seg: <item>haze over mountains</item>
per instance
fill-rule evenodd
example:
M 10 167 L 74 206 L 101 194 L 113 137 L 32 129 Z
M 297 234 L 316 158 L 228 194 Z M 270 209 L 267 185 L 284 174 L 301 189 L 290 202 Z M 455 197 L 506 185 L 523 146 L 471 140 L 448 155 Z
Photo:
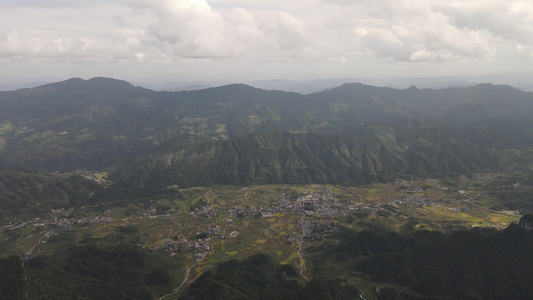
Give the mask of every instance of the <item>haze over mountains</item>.
M 239 84 L 186 92 L 159 92 L 134 86 L 127 82 L 110 78 L 74 79 L 33 88 L 0 93 L 0 160 L 2 168 L 17 168 L 44 172 L 113 169 L 114 179 L 156 184 L 201 185 L 214 183 L 243 185 L 265 183 L 334 183 L 353 184 L 389 180 L 397 176 L 452 176 L 484 171 L 504 171 L 527 160 L 527 147 L 533 138 L 533 95 L 510 87 L 485 84 L 470 87 L 433 90 L 412 87 L 402 90 L 351 83 L 308 95 L 287 92 L 263 90 Z
M 0 92 L 0 218 L 6 225 L 0 245 L 3 255 L 25 248 L 24 257 L 0 258 L 1 278 L 0 290 L 11 299 L 85 298 L 90 299 L 156 299 L 175 290 L 184 276 L 180 299 L 211 299 L 220 294 L 239 299 L 352 299 L 354 294 L 376 295 L 376 299 L 498 299 L 510 295 L 517 299 L 529 299 L 533 236 L 513 223 L 503 232 L 489 229 L 450 232 L 468 222 L 478 227 L 481 214 L 502 225 L 505 218 L 518 218 L 508 211 L 530 212 L 533 207 L 530 197 L 533 136 L 533 94 L 503 85 L 484 84 L 432 90 L 416 88 L 396 89 L 349 83 L 311 94 L 265 90 L 238 83 L 193 91 L 159 92 L 114 79 L 101 77 L 85 80 L 75 78 L 33 88 Z M 279 210 L 281 198 L 292 206 L 303 186 L 330 192 L 336 188 L 335 205 L 352 206 L 336 217 L 310 216 L 305 204 L 303 210 L 278 212 L 267 221 L 255 207 L 267 205 Z M 318 240 L 302 232 L 319 223 L 336 230 L 329 238 Z M 295 266 L 302 266 L 302 248 L 313 280 L 307 283 Z M 198 245 L 207 233 L 229 227 L 210 237 L 209 246 L 201 250 L 184 245 Z M 387 196 L 414 200 L 414 205 L 392 207 Z M 254 214 L 237 213 L 236 205 L 254 207 Z M 387 197 L 372 191 L 376 186 L 385 186 Z M 365 197 L 349 192 L 359 187 L 367 189 Z M 497 172 L 503 176 L 485 181 L 489 172 Z M 188 286 L 189 272 L 195 272 L 195 282 Z M 470 202 L 483 193 L 484 203 Z M 275 258 L 287 255 L 284 267 Z M 158 245 L 147 249 L 149 239 Z
M 356 82 L 378 87 L 389 87 L 397 89 L 404 89 L 414 85 L 422 89 L 426 88 L 433 89 L 442 89 L 450 87 L 466 87 L 488 82 L 499 85 L 508 85 L 526 92 L 533 92 L 533 76 L 527 73 L 507 73 L 503 74 L 486 74 L 477 76 L 459 77 L 419 77 L 375 78 L 357 77 L 309 79 L 307 75 L 302 78 L 296 74 L 286 79 L 278 79 L 264 78 L 252 79 L 245 75 L 235 78 L 231 76 L 214 79 L 186 78 L 181 77 L 174 79 L 170 76 L 162 76 L 146 78 L 139 78 L 129 81 L 134 85 L 158 91 L 191 91 L 228 85 L 238 82 L 257 88 L 269 90 L 277 90 L 289 92 L 296 92 L 302 94 L 310 94 L 337 87 L 345 83 Z M 31 88 L 59 81 L 58 79 L 42 77 L 31 80 L 6 80 L 0 84 L 0 91 L 11 91 L 26 88 Z
M 433 77 L 411 78 L 345 78 L 304 80 L 272 79 L 248 81 L 239 81 L 245 84 L 258 88 L 270 90 L 277 90 L 307 94 L 318 92 L 328 89 L 334 88 L 345 83 L 358 82 L 368 85 L 379 87 L 389 87 L 397 89 L 404 89 L 414 85 L 420 88 L 441 89 L 452 87 L 463 87 L 474 86 L 480 83 L 490 82 L 500 85 L 509 85 L 524 91 L 529 92 L 533 91 L 532 76 L 528 74 L 503 74 L 498 75 L 489 75 L 474 77 Z M 139 82 L 135 84 L 141 86 L 160 91 L 174 91 L 195 90 L 213 87 L 217 87 L 230 84 L 230 82 L 216 81 L 187 81 L 187 80 L 168 82 L 161 84 L 150 83 L 148 79 L 146 82 Z
M 337 87 L 345 83 L 356 82 L 364 83 L 368 85 L 390 87 L 401 89 L 414 85 L 424 88 L 428 88 L 437 89 L 451 87 L 463 87 L 477 85 L 474 83 L 463 79 L 445 78 L 430 78 L 396 79 L 384 80 L 386 79 L 367 79 L 345 78 L 337 79 L 296 80 L 276 79 L 278 80 L 258 80 L 242 82 L 245 84 L 256 88 L 270 90 L 277 90 L 289 92 L 294 92 L 302 94 L 310 94 Z M 190 91 L 222 86 L 231 84 L 230 82 L 218 81 L 176 81 L 163 84 L 137 83 L 137 85 L 153 89 L 159 91 Z M 527 91 L 532 90 L 523 85 L 519 85 L 522 89 Z

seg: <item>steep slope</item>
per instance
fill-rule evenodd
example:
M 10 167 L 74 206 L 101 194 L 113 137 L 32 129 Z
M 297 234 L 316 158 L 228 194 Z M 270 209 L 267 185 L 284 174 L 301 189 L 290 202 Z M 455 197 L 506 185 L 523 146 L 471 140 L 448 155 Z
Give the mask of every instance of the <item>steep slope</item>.
M 530 299 L 533 295 L 533 289 L 530 283 L 533 270 L 533 234 L 513 224 L 503 231 L 482 230 L 460 231 L 445 234 L 435 231 L 417 231 L 406 234 L 388 231 L 380 232 L 366 230 L 357 233 L 347 231 L 336 236 L 341 243 L 327 247 L 317 247 L 307 250 L 316 262 L 315 276 L 319 278 L 324 275 L 331 274 L 327 266 L 343 264 L 346 270 L 362 272 L 378 282 L 390 282 L 403 286 L 401 290 L 380 291 L 378 299 L 501 299 L 505 298 L 520 299 Z M 404 287 L 417 291 L 418 296 Z M 465 297 L 468 293 L 472 298 Z
M 71 176 L 67 177 L 54 175 L 32 174 L 14 171 L 4 170 L 0 170 L 0 221 L 4 221 L 8 218 L 16 217 L 19 221 L 25 220 L 44 215 L 51 209 L 65 208 L 69 208 L 85 204 L 89 201 L 92 194 L 105 188 L 96 182 L 80 176 Z
M 361 293 L 352 285 L 342 285 L 337 282 L 329 282 L 314 280 L 303 285 L 299 283 L 299 276 L 296 269 L 289 265 L 281 265 L 265 254 L 256 254 L 243 260 L 232 260 L 217 265 L 213 270 L 204 273 L 191 284 L 179 299 L 183 300 L 202 299 L 259 299 L 263 300 L 286 299 L 300 299 L 311 300 L 318 299 L 322 300 L 335 299 L 341 300 L 354 298 L 354 296 Z
M 452 88 L 441 90 L 421 90 L 414 87 L 403 90 L 373 87 L 360 84 L 347 84 L 322 92 L 305 96 L 294 93 L 261 90 L 240 84 L 189 92 L 157 92 L 133 86 L 127 82 L 106 78 L 94 78 L 89 80 L 74 79 L 30 89 L 0 93 L 0 167 L 19 168 L 43 171 L 68 171 L 80 169 L 104 169 L 146 153 L 185 133 L 199 135 L 215 140 L 231 140 L 252 134 L 275 133 L 307 133 L 337 135 L 354 128 L 377 122 L 393 123 L 428 117 L 446 122 L 447 126 L 476 128 L 481 127 L 506 133 L 523 140 L 533 140 L 533 131 L 523 127 L 533 123 L 533 96 L 506 86 L 482 85 L 466 88 Z M 521 117 L 525 121 L 513 126 Z
M 265 129 L 280 130 L 280 125 L 270 125 L 269 120 L 276 120 L 280 118 L 276 112 L 268 109 L 256 108 L 256 103 L 264 102 L 267 106 L 270 99 L 274 102 L 285 101 L 283 95 L 300 96 L 296 94 L 263 91 L 240 85 L 235 85 L 195 92 L 169 93 L 136 88 L 125 82 L 111 79 L 97 78 L 89 80 L 73 79 L 32 89 L 0 93 L 0 166 L 36 169 L 47 171 L 85 169 L 102 169 L 113 165 L 125 157 L 146 152 L 176 136 L 187 132 L 221 139 Z
M 256 134 L 225 141 L 203 140 L 198 136 L 185 135 L 178 138 L 147 155 L 139 157 L 113 173 L 113 180 L 163 185 L 176 184 L 184 187 L 209 184 L 228 184 L 245 185 L 275 183 L 332 183 L 349 185 L 391 180 L 395 177 L 454 176 L 476 172 L 488 172 L 512 167 L 519 151 L 512 153 L 506 149 L 519 143 L 506 136 L 487 132 L 468 130 L 452 130 L 437 126 L 438 123 L 420 120 L 416 122 L 403 124 L 373 124 L 337 135 L 273 133 Z
M 314 103 L 317 109 L 326 102 L 329 109 L 322 111 L 329 114 L 329 118 L 345 119 L 349 116 L 359 119 L 358 124 L 365 124 L 377 121 L 383 121 L 390 122 L 421 117 L 429 117 L 447 121 L 454 125 L 490 119 L 503 118 L 518 115 L 526 115 L 530 116 L 533 108 L 533 99 L 530 94 L 521 91 L 507 86 L 501 86 L 489 84 L 481 84 L 476 86 L 463 88 L 449 88 L 440 90 L 420 89 L 413 86 L 404 90 L 374 87 L 356 83 L 352 83 L 308 96 L 310 102 Z

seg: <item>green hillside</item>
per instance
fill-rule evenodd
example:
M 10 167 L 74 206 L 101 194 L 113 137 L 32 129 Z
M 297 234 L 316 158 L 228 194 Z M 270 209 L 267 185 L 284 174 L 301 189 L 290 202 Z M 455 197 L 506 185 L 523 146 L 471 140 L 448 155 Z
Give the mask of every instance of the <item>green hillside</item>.
M 0 286 L 4 291 L 0 297 L 2 299 L 152 299 L 157 295 L 161 295 L 171 289 L 174 280 L 182 274 L 176 275 L 174 270 L 182 268 L 179 261 L 160 254 L 154 254 L 135 246 L 125 245 L 110 247 L 97 247 L 93 244 L 80 243 L 52 255 L 38 257 L 25 262 L 21 269 L 22 262 L 19 258 L 14 256 L 4 259 L 0 259 L 0 267 L 5 280 Z
M 523 150 L 517 140 L 505 135 L 484 130 L 460 129 L 448 129 L 440 122 L 419 120 L 400 124 L 375 123 L 336 135 L 276 133 L 260 133 L 225 141 L 213 141 L 187 134 L 176 138 L 157 149 L 128 163 L 112 175 L 113 180 L 164 185 L 176 184 L 184 187 L 209 184 L 221 184 L 242 185 L 292 183 L 328 183 L 348 185 L 356 185 L 379 181 L 390 181 L 396 178 L 457 176 L 480 172 L 508 171 L 515 167 Z
M 95 78 L 90 80 L 72 79 L 31 89 L 0 93 L 0 167 L 23 168 L 50 172 L 82 169 L 102 170 L 151 151 L 185 133 L 199 135 L 215 140 L 227 140 L 265 133 L 307 133 L 331 135 L 345 135 L 356 128 L 377 122 L 393 124 L 421 118 L 430 118 L 440 121 L 444 126 L 478 128 L 483 128 L 515 136 L 522 140 L 532 139 L 531 132 L 515 125 L 518 116 L 524 125 L 531 123 L 533 99 L 531 95 L 506 86 L 482 85 L 466 88 L 454 88 L 433 91 L 413 88 L 402 90 L 372 87 L 359 84 L 346 84 L 337 88 L 309 95 L 262 90 L 243 85 L 233 85 L 190 92 L 156 92 L 136 87 L 123 81 L 104 78 Z
M 71 208 L 87 204 L 95 193 L 104 189 L 104 187 L 96 182 L 78 175 L 64 176 L 37 174 L 25 173 L 16 171 L 4 170 L 0 172 L 0 221 L 3 222 L 8 219 L 21 221 L 36 217 L 42 216 L 52 209 L 67 208 Z
M 378 282 L 389 282 L 398 285 L 393 288 L 389 287 L 382 290 L 380 299 L 455 299 L 501 299 L 505 298 L 522 299 L 529 299 L 533 294 L 529 279 L 533 268 L 533 235 L 520 228 L 515 224 L 502 231 L 482 230 L 460 231 L 447 234 L 425 231 L 418 231 L 411 234 L 401 234 L 390 232 L 362 231 L 358 233 L 344 232 L 340 238 L 340 243 L 329 247 L 318 247 L 312 250 L 316 264 L 315 275 L 330 277 L 333 270 L 328 268 L 342 263 L 345 274 L 336 273 L 335 276 L 353 276 L 357 271 L 366 274 Z M 411 287 L 410 291 L 402 287 Z

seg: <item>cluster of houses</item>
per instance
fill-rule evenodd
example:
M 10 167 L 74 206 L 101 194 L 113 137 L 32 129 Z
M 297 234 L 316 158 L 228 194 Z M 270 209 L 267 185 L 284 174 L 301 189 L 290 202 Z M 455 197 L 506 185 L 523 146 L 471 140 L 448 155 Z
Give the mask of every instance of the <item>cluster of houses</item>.
M 141 216 L 148 217 L 155 215 L 157 211 L 155 207 L 150 207 L 150 208 L 143 212 Z
M 191 214 L 202 215 L 208 218 L 213 218 L 217 216 L 218 211 L 219 210 L 212 206 L 213 205 L 208 204 L 208 205 L 198 208 L 194 208 L 194 209 L 191 213 Z
M 32 220 L 23 221 L 18 223 L 11 223 L 4 226 L 4 230 L 11 230 L 25 227 L 27 226 L 42 227 L 46 225 L 53 227 L 63 228 L 65 230 L 69 230 L 71 226 L 75 224 L 78 225 L 92 224 L 103 223 L 107 223 L 112 222 L 112 218 L 108 217 L 104 217 L 98 216 L 88 218 L 78 219 L 70 219 L 64 216 L 55 218 L 47 224 L 39 222 L 40 218 L 36 218 Z
M 450 209 L 453 212 L 457 213 L 461 213 L 465 212 L 466 213 L 470 212 L 470 207 L 464 206 L 465 207 L 459 206 L 457 206 Z
M 472 174 L 472 178 L 475 179 L 485 181 L 490 181 L 493 175 L 492 173 L 480 173 L 476 172 Z
M 202 260 L 208 252 L 212 252 L 215 250 L 209 245 L 208 240 L 210 239 L 199 239 L 195 241 L 190 241 L 185 238 L 178 241 L 169 239 L 162 240 L 167 244 L 152 248 L 153 251 L 163 250 L 168 252 L 170 256 L 175 256 L 179 251 L 186 250 L 192 250 L 198 251 L 194 254 L 196 261 Z M 139 246 L 144 247 L 143 244 Z
M 66 230 L 69 230 L 72 225 L 82 225 L 91 224 L 108 223 L 112 222 L 112 218 L 110 217 L 94 216 L 94 217 L 78 219 L 70 219 L 66 217 L 53 218 L 55 219 L 52 222 L 48 223 L 49 226 L 62 228 Z
M 297 223 L 299 229 L 301 234 L 299 235 L 294 233 L 289 236 L 288 241 L 294 241 L 299 243 L 303 243 L 304 238 L 312 240 L 319 240 L 329 235 L 338 229 L 338 225 L 332 222 L 323 223 L 311 220 L 300 219 Z
M 51 209 L 48 213 L 47 211 L 47 215 L 53 215 L 65 212 L 65 208 L 61 208 L 57 209 Z
M 38 222 L 42 219 L 36 218 L 16 223 L 10 223 L 4 226 L 4 230 L 11 230 L 21 228 L 28 226 L 38 227 L 42 227 L 46 225 L 53 227 L 61 228 L 65 230 L 69 230 L 72 225 L 81 225 L 90 224 L 107 223 L 112 222 L 112 218 L 108 217 L 96 216 L 87 218 L 77 219 L 73 219 L 68 217 L 70 213 L 74 209 L 65 210 L 65 208 L 58 209 L 52 209 L 46 214 L 53 220 L 47 223 Z M 64 214 L 61 216 L 55 216 L 59 214 Z
M 268 210 L 272 212 L 279 211 L 292 211 L 302 215 L 308 215 L 310 216 L 315 215 L 319 217 L 330 217 L 347 215 L 346 213 L 350 208 L 351 202 L 335 202 L 334 197 L 330 189 L 324 186 L 320 191 L 313 193 L 301 195 L 296 200 L 290 195 L 283 194 L 279 196 L 280 205 L 271 208 Z
M 11 230 L 21 228 L 28 226 L 42 227 L 44 224 L 37 222 L 41 219 L 39 218 L 34 218 L 36 219 L 29 220 L 13 223 L 14 222 L 5 225 L 4 228 L 4 230 Z
M 333 194 L 329 188 L 323 187 L 318 192 L 301 195 L 296 199 L 291 195 L 287 195 L 284 193 L 279 196 L 279 203 L 266 207 L 236 206 L 225 212 L 230 216 L 237 217 L 259 216 L 267 218 L 272 217 L 277 213 L 281 213 L 291 211 L 303 215 L 315 216 L 328 218 L 338 216 L 344 216 L 348 215 L 350 210 L 365 210 L 371 208 L 354 205 L 351 201 L 343 202 L 335 201 Z M 211 218 L 216 217 L 221 211 L 211 205 L 207 205 L 199 208 L 195 208 L 190 214 L 201 215 Z
M 387 210 L 382 208 L 381 209 L 380 205 L 372 206 L 365 205 L 364 203 L 354 203 L 356 204 L 349 205 L 347 206 L 350 211 L 353 212 L 360 211 L 364 212 L 368 214 L 376 214 L 377 212 Z
M 411 185 L 407 191 L 407 193 L 424 193 L 424 189 L 423 191 L 422 187 L 416 186 Z
M 394 207 L 399 208 L 400 206 L 433 207 L 442 207 L 438 202 L 443 200 L 439 199 L 434 199 L 423 196 L 407 195 L 396 199 L 391 200 L 387 203 Z M 466 213 L 470 212 L 471 208 L 467 206 L 458 205 L 450 208 L 448 207 L 445 208 L 455 213 Z M 463 201 L 455 199 L 447 201 L 448 203 L 456 204 Z
M 108 223 L 112 222 L 114 220 L 110 217 L 95 216 L 93 217 L 80 219 L 74 220 L 73 224 L 82 225 L 89 224 Z
M 395 207 L 399 207 L 400 205 L 417 206 L 437 206 L 436 201 L 439 201 L 438 200 L 430 198 L 424 196 L 410 195 L 406 195 L 399 198 L 390 200 L 389 204 Z
M 281 202 L 287 204 L 289 209 L 298 213 L 311 216 L 315 215 L 324 218 L 328 218 L 338 216 L 344 216 L 348 215 L 349 211 L 355 209 L 355 207 L 351 201 L 345 202 L 335 201 L 332 193 L 329 188 L 325 187 L 320 192 L 299 196 L 294 203 L 287 202 L 285 198 L 280 198 Z
M 197 240 L 189 240 L 185 238 L 177 240 L 165 239 L 163 241 L 165 245 L 158 246 L 153 248 L 154 251 L 161 250 L 166 250 L 171 256 L 175 256 L 177 251 L 184 250 L 192 250 L 197 252 L 194 255 L 197 261 L 202 260 L 205 255 L 209 252 L 215 251 L 209 244 L 210 239 L 211 240 L 212 236 L 216 236 L 219 238 L 223 238 L 220 232 L 220 225 L 215 225 L 214 227 L 210 227 L 205 229 L 201 232 L 197 233 L 197 237 L 202 235 L 206 238 L 197 238 Z
M 203 232 L 204 233 L 208 236 L 218 236 L 221 238 L 223 238 L 223 235 L 221 235 L 221 230 L 219 225 L 215 225 L 214 227 L 209 227 L 204 229 Z

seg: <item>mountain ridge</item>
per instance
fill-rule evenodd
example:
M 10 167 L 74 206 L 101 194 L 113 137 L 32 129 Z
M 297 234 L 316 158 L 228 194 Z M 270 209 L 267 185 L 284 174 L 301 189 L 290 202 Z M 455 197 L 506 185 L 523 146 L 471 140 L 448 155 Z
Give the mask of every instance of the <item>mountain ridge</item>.
M 111 175 L 112 180 L 165 186 L 175 184 L 185 187 L 200 185 L 204 182 L 215 184 L 246 185 L 288 183 L 307 184 L 311 183 L 353 185 L 363 184 L 379 181 L 385 182 L 398 178 L 408 178 L 413 176 L 434 177 L 456 176 L 478 172 L 491 172 L 515 165 L 517 157 L 509 153 L 502 146 L 520 151 L 518 141 L 472 130 L 455 131 L 443 128 L 430 121 L 422 121 L 411 124 L 373 124 L 338 135 L 275 133 L 256 134 L 225 141 L 202 140 L 190 135 L 177 137 L 174 141 L 132 161 Z
M 466 144 L 484 153 L 497 153 L 508 159 L 507 153 L 518 152 L 533 139 L 533 129 L 527 129 L 533 118 L 533 96 L 511 87 L 487 84 L 470 87 L 434 90 L 412 87 L 402 90 L 351 83 L 310 95 L 259 89 L 243 84 L 235 84 L 195 91 L 171 92 L 158 92 L 134 86 L 125 81 L 101 77 L 86 80 L 76 78 L 31 89 L 0 93 L 0 166 L 6 168 L 20 168 L 47 172 L 80 170 L 105 170 L 159 151 L 169 151 L 166 145 L 184 134 L 202 137 L 203 143 L 197 138 L 187 144 L 188 161 L 197 142 L 219 154 L 205 156 L 216 160 L 207 165 L 202 161 L 195 162 L 208 169 L 219 165 L 215 182 L 238 184 L 254 183 L 256 175 L 244 176 L 238 172 L 252 172 L 253 167 L 234 166 L 235 161 L 260 160 L 254 153 L 266 146 L 253 142 L 254 138 L 277 140 L 279 150 L 294 158 L 300 155 L 298 171 L 289 169 L 291 165 L 279 161 L 279 155 L 265 153 L 271 162 L 259 167 L 258 182 L 282 182 L 288 179 L 280 174 L 296 174 L 296 181 L 309 182 L 309 178 L 326 182 L 343 182 L 335 178 L 335 170 L 328 170 L 327 163 L 346 165 L 372 180 L 377 180 L 378 172 L 383 180 L 393 175 L 411 174 L 407 166 L 417 160 L 405 149 L 417 149 L 425 160 L 422 169 L 412 172 L 427 175 L 427 170 L 436 168 L 435 157 L 448 158 L 449 170 L 437 175 L 458 174 L 450 169 L 472 172 L 481 168 L 461 161 L 475 158 Z M 341 159 L 345 142 L 359 135 L 358 149 Z M 220 160 L 230 159 L 234 174 L 223 181 Z M 348 184 L 361 183 L 341 167 L 337 167 Z M 328 159 L 320 151 L 324 144 L 334 145 Z M 413 138 L 423 130 L 432 132 L 435 136 Z M 284 135 L 286 143 L 283 152 L 278 140 Z M 394 161 L 402 161 L 402 172 L 398 171 Z M 304 169 L 306 165 L 312 166 L 314 176 Z M 381 158 L 374 157 L 381 149 L 385 151 Z M 396 144 L 387 143 L 387 138 L 396 139 Z M 378 145 L 363 152 L 368 145 Z M 502 168 L 490 163 L 496 171 Z M 201 184 L 200 175 L 194 184 Z M 266 173 L 273 178 L 265 180 Z M 384 169 L 397 170 L 383 173 Z M 460 138 L 466 132 L 467 138 Z M 360 167 L 363 161 L 367 167 Z

